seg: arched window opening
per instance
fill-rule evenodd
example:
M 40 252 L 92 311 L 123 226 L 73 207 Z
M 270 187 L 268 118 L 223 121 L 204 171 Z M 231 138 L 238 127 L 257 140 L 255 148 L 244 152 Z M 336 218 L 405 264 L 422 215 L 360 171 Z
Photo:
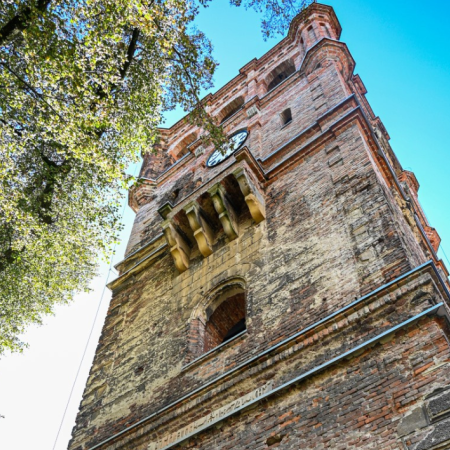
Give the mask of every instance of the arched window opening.
M 282 125 L 283 127 L 291 122 L 292 122 L 292 116 L 291 109 L 289 107 L 280 114 Z
M 189 145 L 196 141 L 197 139 L 197 133 L 190 133 L 179 142 L 173 149 L 169 150 L 169 153 L 172 155 L 175 160 L 178 160 L 189 152 Z
M 309 38 L 313 43 L 316 39 L 316 35 L 313 27 L 312 25 L 307 29 L 308 32 Z
M 329 38 L 331 37 L 328 29 L 325 23 L 320 23 L 320 24 L 322 31 L 323 35 Z
M 245 282 L 241 277 L 225 280 L 204 296 L 192 312 L 189 323 L 187 347 L 186 362 L 190 363 L 201 357 L 206 353 L 231 340 L 246 330 L 246 286 Z
M 295 66 L 292 60 L 290 59 L 283 62 L 278 66 L 274 69 L 272 71 L 268 76 L 266 80 L 267 86 L 267 91 L 271 91 L 273 89 L 282 82 L 295 72 Z
M 219 123 L 221 124 L 224 122 L 240 110 L 244 104 L 244 98 L 241 96 L 235 99 L 229 103 L 220 111 L 218 115 Z
M 241 290 L 233 289 L 220 304 L 209 317 L 205 327 L 204 352 L 211 350 L 219 345 L 228 341 L 246 329 L 245 300 L 245 293 Z

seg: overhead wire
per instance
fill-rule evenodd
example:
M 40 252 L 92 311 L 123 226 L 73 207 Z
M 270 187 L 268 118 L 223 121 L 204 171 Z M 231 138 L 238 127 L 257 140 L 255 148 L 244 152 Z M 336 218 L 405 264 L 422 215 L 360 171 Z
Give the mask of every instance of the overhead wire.
M 113 246 L 105 281 L 102 292 L 94 317 L 90 331 L 83 352 L 69 395 L 57 433 L 52 450 L 55 450 L 66 416 L 68 408 L 72 399 L 73 393 L 77 383 L 86 355 L 95 327 L 97 320 L 105 294 L 110 275 L 113 270 L 113 263 L 116 247 L 117 249 L 117 241 Z M 127 203 L 125 198 L 120 220 L 123 221 L 126 209 Z M 135 177 L 138 166 L 137 162 L 134 169 L 133 177 Z
M 449 270 L 450 268 L 450 262 L 449 258 L 448 258 L 446 253 L 442 245 L 441 244 L 440 249 L 442 252 L 446 260 L 449 265 Z

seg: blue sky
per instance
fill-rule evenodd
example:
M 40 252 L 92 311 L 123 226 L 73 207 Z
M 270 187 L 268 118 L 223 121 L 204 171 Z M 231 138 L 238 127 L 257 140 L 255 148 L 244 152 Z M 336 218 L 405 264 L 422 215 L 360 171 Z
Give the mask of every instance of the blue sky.
M 450 147 L 449 132 L 450 84 L 450 47 L 448 43 L 448 31 L 450 27 L 450 2 L 442 0 L 427 4 L 419 1 L 379 0 L 334 0 L 323 3 L 333 6 L 343 29 L 341 40 L 347 44 L 356 62 L 355 73 L 360 75 L 368 91 L 367 97 L 376 115 L 380 116 L 391 137 L 391 144 L 404 169 L 413 170 L 420 184 L 419 197 L 431 226 L 435 227 L 441 236 L 443 249 L 450 259 L 450 220 L 449 203 L 447 197 L 450 192 L 449 153 Z M 226 0 L 214 0 L 209 8 L 201 11 L 197 21 L 199 27 L 213 41 L 215 58 L 220 62 L 215 78 L 215 89 L 219 88 L 236 75 L 241 67 L 254 57 L 260 57 L 276 43 L 280 38 L 263 41 L 260 29 L 260 16 L 254 12 L 230 6 Z M 170 114 L 167 119 L 169 124 L 180 115 Z M 440 255 L 450 267 L 441 250 Z
M 356 0 L 335 0 L 326 2 L 334 7 L 343 28 L 342 41 L 346 42 L 357 64 L 355 72 L 360 75 L 368 90 L 367 97 L 374 111 L 384 123 L 391 137 L 391 144 L 404 168 L 414 171 L 421 185 L 419 197 L 432 226 L 436 227 L 442 238 L 442 246 L 450 258 L 450 216 L 447 197 L 450 191 L 448 119 L 450 102 L 450 52 L 447 40 L 450 12 L 450 2 L 441 0 L 426 4 L 418 1 Z M 25 338 L 32 346 L 21 355 L 12 355 L 0 361 L 0 413 L 6 417 L 0 420 L 0 448 L 11 450 L 30 448 L 41 450 L 52 450 L 58 429 L 102 293 L 108 268 L 102 265 L 100 276 L 93 281 L 91 295 L 79 295 L 74 305 L 57 307 L 56 316 L 47 318 L 43 327 L 30 329 Z M 211 39 L 215 48 L 214 54 L 220 65 L 215 77 L 217 90 L 236 75 L 241 67 L 254 57 L 260 57 L 281 38 L 264 42 L 260 30 L 260 17 L 253 12 L 229 6 L 226 0 L 213 0 L 210 7 L 201 11 L 197 24 Z M 99 308 L 99 314 L 55 450 L 62 450 L 66 447 L 107 308 L 109 295 L 107 291 Z M 134 217 L 133 211 L 125 207 L 123 242 L 118 248 L 113 262 L 121 261 Z M 166 126 L 180 118 L 180 111 L 168 115 Z

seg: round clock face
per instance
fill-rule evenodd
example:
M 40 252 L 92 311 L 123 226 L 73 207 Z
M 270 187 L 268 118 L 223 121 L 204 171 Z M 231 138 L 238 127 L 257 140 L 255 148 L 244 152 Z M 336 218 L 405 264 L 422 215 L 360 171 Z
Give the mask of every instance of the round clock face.
M 213 167 L 219 164 L 229 157 L 243 145 L 246 140 L 248 136 L 248 130 L 240 130 L 232 135 L 229 139 L 230 140 L 229 144 L 225 146 L 222 150 L 216 149 L 210 156 L 207 161 L 207 167 Z

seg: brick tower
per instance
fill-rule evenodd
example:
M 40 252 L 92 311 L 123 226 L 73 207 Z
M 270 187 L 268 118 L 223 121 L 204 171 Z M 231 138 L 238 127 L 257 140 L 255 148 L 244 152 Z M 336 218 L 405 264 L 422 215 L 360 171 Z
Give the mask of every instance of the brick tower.
M 387 131 L 366 100 L 364 83 L 354 71 L 354 61 L 346 45 L 338 40 L 342 29 L 331 7 L 314 3 L 292 22 L 288 35 L 260 59 L 251 60 L 236 77 L 204 101 L 232 140 L 225 153 L 201 143 L 202 130 L 183 119 L 168 129 L 162 129 L 159 153 L 145 155 L 138 185 L 130 192 L 129 203 L 137 215 L 124 260 L 117 267 L 121 275 L 109 285 L 113 295 L 70 445 L 70 450 L 251 449 L 398 449 L 417 450 L 450 448 L 449 297 L 447 271 L 437 255 L 440 237 L 427 221 L 417 198 L 419 185 L 413 173 L 403 170 L 390 146 Z

